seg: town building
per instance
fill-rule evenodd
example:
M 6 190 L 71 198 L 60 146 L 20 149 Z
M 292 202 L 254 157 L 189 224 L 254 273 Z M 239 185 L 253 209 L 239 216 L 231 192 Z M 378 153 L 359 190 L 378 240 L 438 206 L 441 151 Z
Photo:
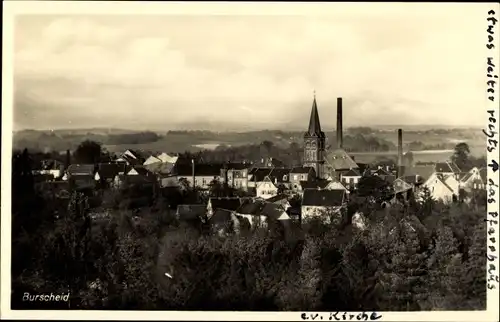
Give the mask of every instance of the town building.
M 316 97 L 314 96 L 310 117 L 309 127 L 307 131 L 304 135 L 304 152 L 303 167 L 310 167 L 314 169 L 316 176 L 321 177 L 323 176 L 324 168 L 324 164 L 325 144 L 326 138 L 325 134 L 321 129 L 318 110 L 317 107 Z
M 314 189 L 306 189 L 303 194 L 302 207 L 301 212 L 303 221 L 309 218 L 319 217 L 325 220 L 330 220 L 332 219 L 336 221 L 340 220 L 342 215 L 341 210 L 346 204 L 346 194 L 344 190 L 336 190 Z

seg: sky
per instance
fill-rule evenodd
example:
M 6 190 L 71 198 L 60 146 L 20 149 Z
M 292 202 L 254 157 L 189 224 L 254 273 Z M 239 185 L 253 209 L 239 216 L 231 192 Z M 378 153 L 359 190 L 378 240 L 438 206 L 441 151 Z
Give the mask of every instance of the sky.
M 484 6 L 467 3 L 399 5 L 395 3 L 359 4 L 325 3 L 320 13 L 304 10 L 277 15 L 245 15 L 244 10 L 224 15 L 196 14 L 112 15 L 105 11 L 101 14 L 69 15 L 20 15 L 16 17 L 14 32 L 14 129 L 44 129 L 102 127 L 161 130 L 202 128 L 224 130 L 307 128 L 314 91 L 316 95 L 323 131 L 335 128 L 336 98 L 343 97 L 344 126 L 443 124 L 453 126 L 482 126 L 484 122 L 483 108 L 485 104 L 486 11 Z

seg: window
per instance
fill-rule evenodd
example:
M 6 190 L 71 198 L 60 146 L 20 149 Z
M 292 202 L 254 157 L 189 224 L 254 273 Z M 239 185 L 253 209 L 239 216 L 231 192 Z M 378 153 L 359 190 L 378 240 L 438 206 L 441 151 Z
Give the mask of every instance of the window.
M 298 180 L 298 175 L 294 174 L 293 176 L 293 180 L 296 181 Z
M 286 181 L 287 179 L 287 175 L 284 175 L 283 177 L 283 181 Z

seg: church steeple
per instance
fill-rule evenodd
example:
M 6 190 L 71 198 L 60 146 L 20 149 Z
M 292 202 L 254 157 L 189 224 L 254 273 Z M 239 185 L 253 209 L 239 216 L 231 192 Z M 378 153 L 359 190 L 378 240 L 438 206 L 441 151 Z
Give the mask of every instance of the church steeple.
M 305 136 L 321 137 L 325 137 L 325 134 L 321 130 L 319 115 L 317 107 L 316 96 L 314 92 L 314 96 L 310 118 L 309 126 L 308 130 L 305 134 Z
M 309 126 L 308 130 L 304 135 L 304 152 L 303 167 L 310 167 L 314 168 L 317 177 L 322 177 L 323 173 L 325 142 L 326 139 L 325 134 L 321 129 L 316 99 L 316 95 L 314 95 L 313 103 L 310 118 Z

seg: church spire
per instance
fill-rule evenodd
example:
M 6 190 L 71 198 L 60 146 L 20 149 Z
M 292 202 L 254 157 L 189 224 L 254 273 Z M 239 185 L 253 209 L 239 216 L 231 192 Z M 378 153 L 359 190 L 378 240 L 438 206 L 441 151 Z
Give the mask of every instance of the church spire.
M 319 115 L 317 107 L 316 98 L 316 94 L 314 90 L 314 96 L 312 108 L 311 112 L 310 117 L 309 127 L 307 132 L 306 135 L 313 136 L 324 137 L 324 133 L 321 130 L 320 122 L 319 119 Z

